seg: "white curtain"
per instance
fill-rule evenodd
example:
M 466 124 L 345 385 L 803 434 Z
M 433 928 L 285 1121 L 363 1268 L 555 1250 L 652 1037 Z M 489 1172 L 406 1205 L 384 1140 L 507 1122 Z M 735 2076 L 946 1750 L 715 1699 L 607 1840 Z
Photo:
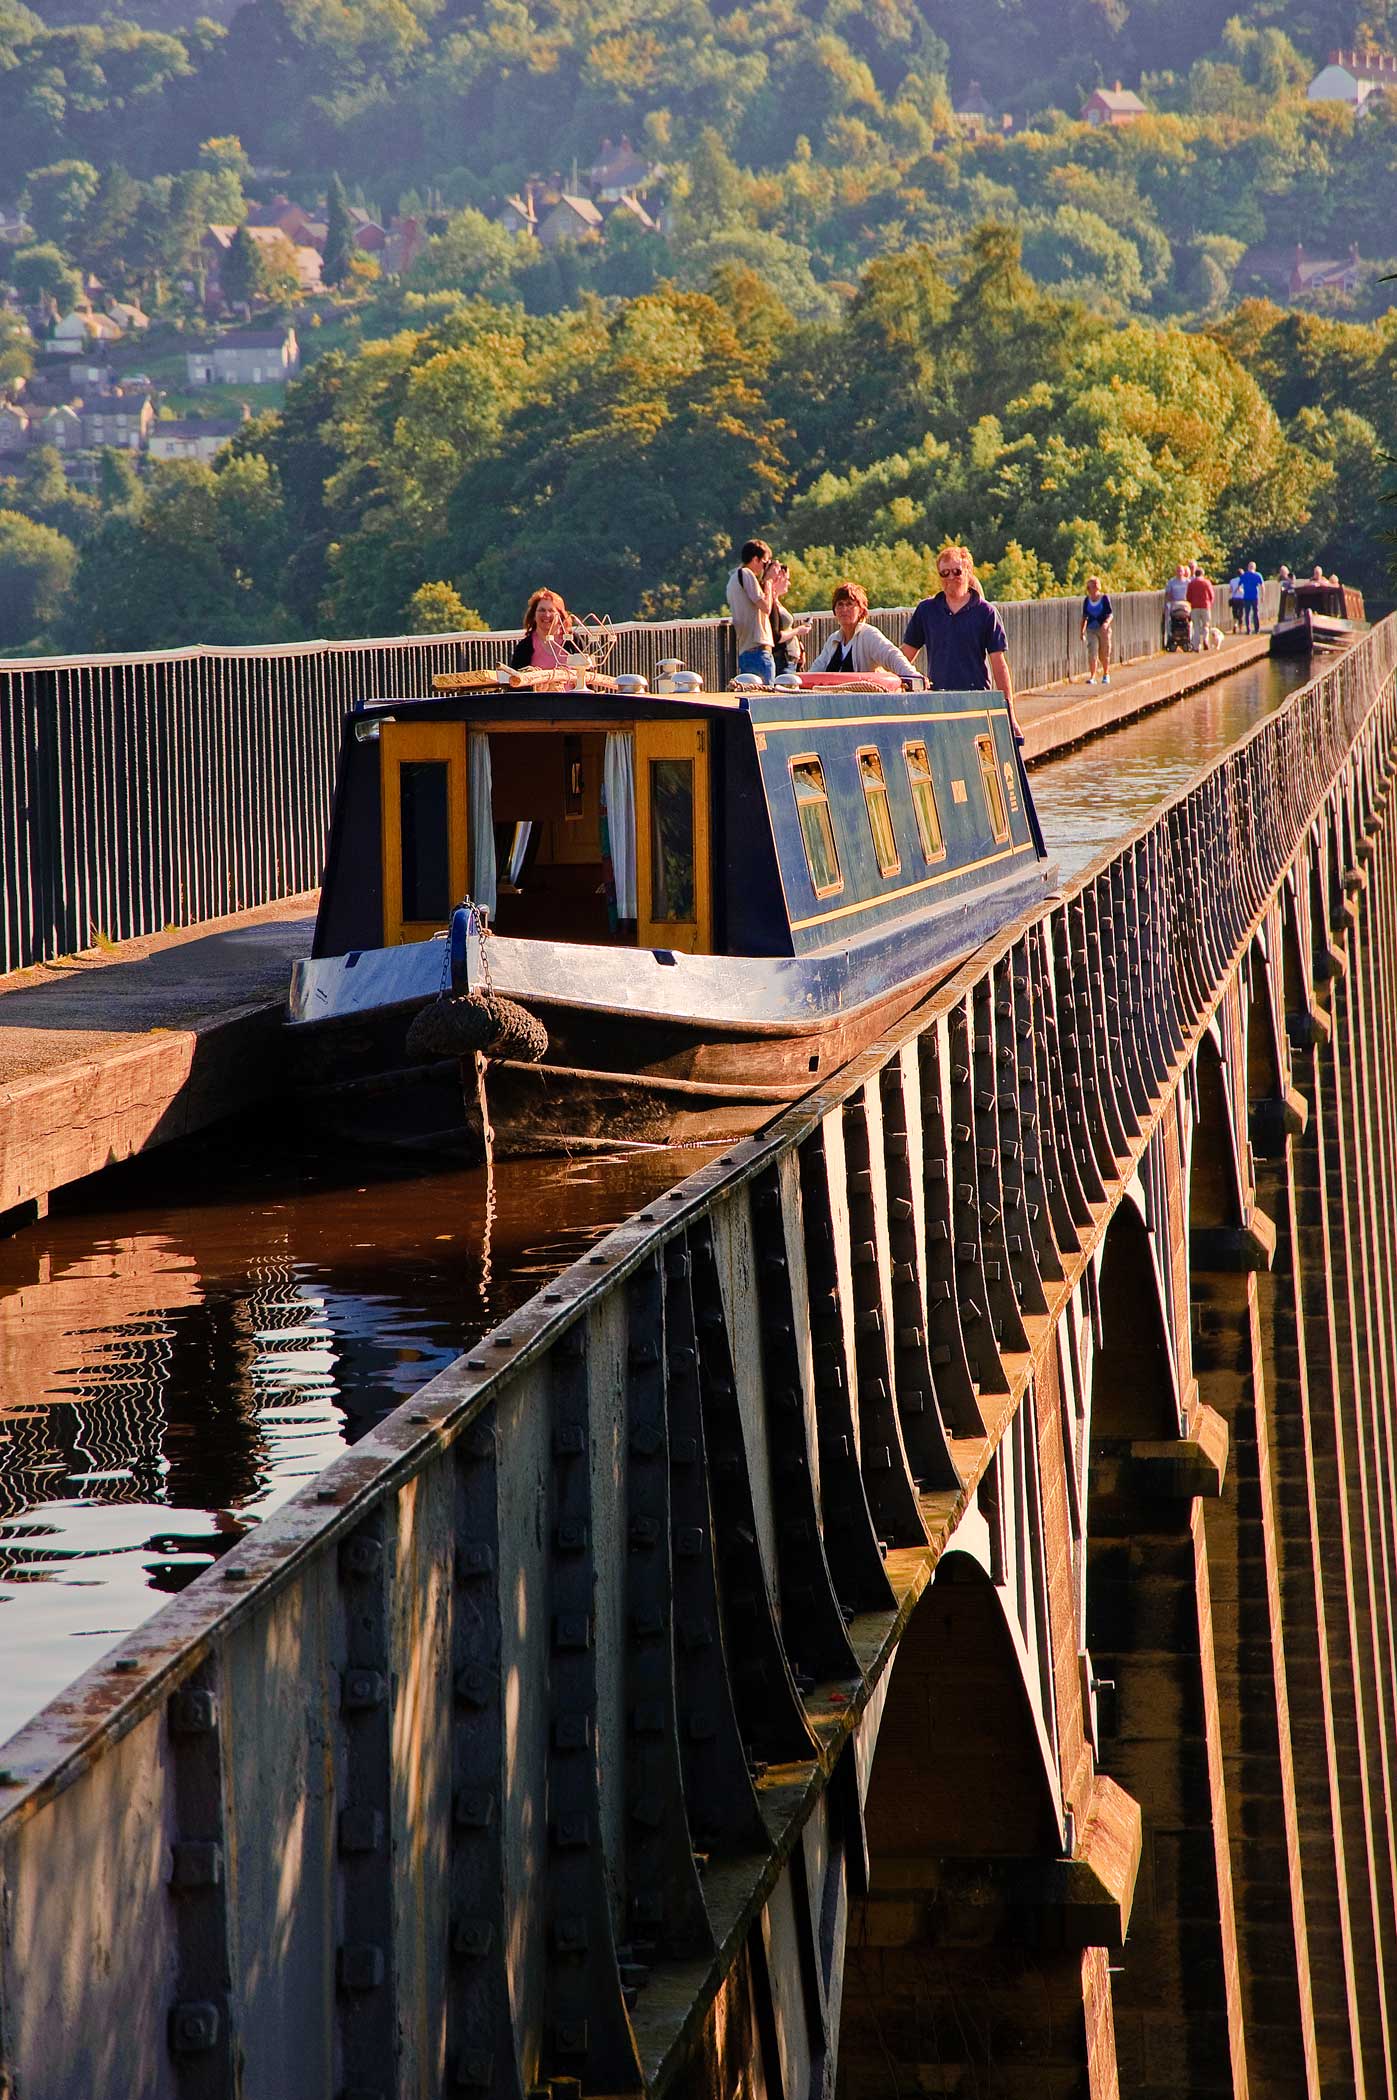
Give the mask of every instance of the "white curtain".
M 472 901 L 494 914 L 497 902 L 497 876 L 492 801 L 492 769 L 488 734 L 472 731 L 469 738 L 469 799 L 468 822 L 471 861 L 470 882 Z
M 635 759 L 633 734 L 625 732 L 608 732 L 605 742 L 604 785 L 608 832 L 618 918 L 634 920 L 637 916 Z

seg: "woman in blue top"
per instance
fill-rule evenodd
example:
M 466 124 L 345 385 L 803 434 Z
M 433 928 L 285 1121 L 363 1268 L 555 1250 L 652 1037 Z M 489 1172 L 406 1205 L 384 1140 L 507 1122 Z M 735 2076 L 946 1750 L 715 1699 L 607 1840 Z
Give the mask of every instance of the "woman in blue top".
M 1087 645 L 1089 670 L 1088 685 L 1096 684 L 1098 667 L 1103 685 L 1110 682 L 1109 672 L 1113 610 L 1109 595 L 1104 591 L 1100 578 L 1093 576 L 1088 579 L 1086 596 L 1083 601 L 1080 635 Z

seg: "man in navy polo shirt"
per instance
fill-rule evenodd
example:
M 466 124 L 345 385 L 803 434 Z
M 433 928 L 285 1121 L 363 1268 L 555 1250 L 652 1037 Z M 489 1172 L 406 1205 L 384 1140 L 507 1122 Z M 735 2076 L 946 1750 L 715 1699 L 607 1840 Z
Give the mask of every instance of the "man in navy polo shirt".
M 937 566 L 943 593 L 920 601 L 910 617 L 902 644 L 905 654 L 914 660 L 918 650 L 925 649 L 929 681 L 933 689 L 948 691 L 988 691 L 993 684 L 1004 696 L 1015 735 L 1021 734 L 1014 710 L 1012 679 L 1007 658 L 1007 639 L 998 611 L 986 601 L 976 580 L 969 549 L 949 546 L 938 554 Z

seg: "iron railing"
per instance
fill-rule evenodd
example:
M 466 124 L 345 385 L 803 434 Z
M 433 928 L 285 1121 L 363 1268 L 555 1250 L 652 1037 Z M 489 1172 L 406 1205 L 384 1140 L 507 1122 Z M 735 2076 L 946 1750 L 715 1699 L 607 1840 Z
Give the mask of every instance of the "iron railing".
M 435 672 L 494 667 L 515 634 L 497 633 L 239 649 L 195 648 L 127 657 L 46 658 L 0 663 L 0 974 L 83 949 L 97 939 L 122 940 L 251 908 L 316 887 L 322 870 L 341 718 L 357 699 L 427 695 Z M 700 671 L 708 688 L 722 690 L 736 668 L 732 632 L 726 619 L 620 625 L 609 666 L 652 675 L 669 655 Z M 1018 688 L 1052 684 L 1080 666 L 1077 598 L 1006 603 L 1002 608 Z M 1159 646 L 1161 595 L 1140 591 L 1117 596 L 1115 637 L 1118 661 L 1149 654 Z M 873 616 L 900 640 L 908 610 L 891 608 Z M 817 618 L 816 647 L 830 629 L 830 615 Z
M 10 1740 L 0 1772 L 3 2065 L 15 2091 L 68 2100 L 127 2092 L 273 2100 L 288 2092 L 521 2093 L 565 2070 L 571 2091 L 680 2090 L 690 2006 L 711 2000 L 866 1713 L 923 1583 L 1025 1389 L 1056 1346 L 1057 1321 L 1234 974 L 1304 855 L 1302 901 L 1322 942 L 1390 805 L 1397 620 L 1388 620 L 1334 662 L 1114 850 L 978 953 L 921 1008 L 778 1122 L 631 1219 L 373 1430 Z M 975 1440 L 967 1475 L 952 1466 L 946 1434 Z M 878 1542 L 897 1553 L 896 1593 Z

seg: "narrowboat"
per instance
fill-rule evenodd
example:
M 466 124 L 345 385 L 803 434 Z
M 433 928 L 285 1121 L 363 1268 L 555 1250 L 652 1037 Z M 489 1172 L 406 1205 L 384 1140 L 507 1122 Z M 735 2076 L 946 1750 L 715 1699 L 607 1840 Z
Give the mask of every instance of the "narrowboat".
M 474 1056 L 421 1058 L 406 1047 L 413 1018 L 452 987 L 480 987 L 521 1006 L 547 1031 L 543 1059 L 492 1055 L 484 1094 L 500 1154 L 733 1138 L 755 1130 L 904 1015 L 995 930 L 1040 902 L 1052 874 L 1002 696 L 821 686 L 722 693 L 456 691 L 426 699 L 360 703 L 345 722 L 313 954 L 294 969 L 288 1016 L 294 1079 L 304 1098 L 365 1141 L 482 1144 L 482 1108 Z
M 1283 593 L 1279 618 L 1271 633 L 1270 654 L 1277 656 L 1310 655 L 1318 651 L 1346 648 L 1364 628 L 1362 594 L 1340 585 L 1306 583 Z

